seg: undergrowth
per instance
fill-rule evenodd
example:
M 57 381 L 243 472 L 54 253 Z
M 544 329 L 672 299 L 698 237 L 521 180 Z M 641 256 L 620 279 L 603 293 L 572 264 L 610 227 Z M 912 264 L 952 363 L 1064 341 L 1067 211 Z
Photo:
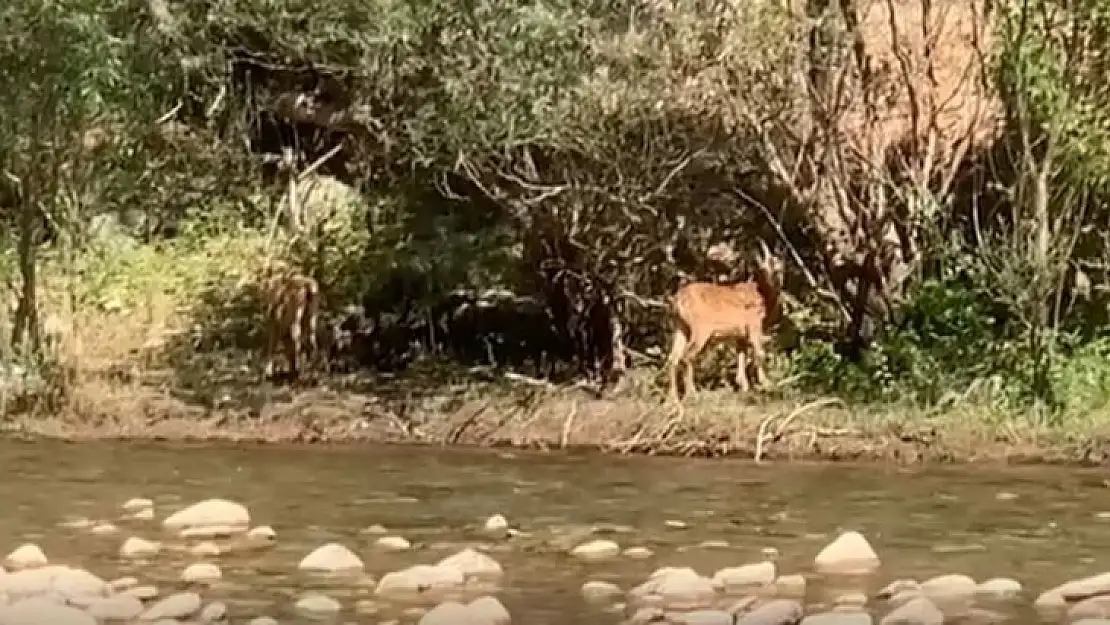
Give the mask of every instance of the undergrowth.
M 1072 349 L 1066 339 L 1051 371 L 1057 405 L 1028 407 L 1025 345 L 1002 335 L 976 294 L 949 284 L 925 283 L 906 306 L 901 322 L 859 362 L 849 362 L 826 342 L 802 343 L 796 351 L 771 355 L 773 387 L 757 398 L 740 398 L 723 382 L 734 362 L 730 349 L 713 350 L 699 368 L 703 393 L 689 400 L 684 412 L 697 427 L 721 429 L 722 415 L 802 409 L 797 421 L 834 429 L 860 427 L 902 435 L 905 429 L 934 428 L 1012 436 L 1018 431 L 1101 432 L 1110 413 L 1110 340 L 1085 341 Z M 44 316 L 62 321 L 66 345 L 54 352 L 74 378 L 64 405 L 43 404 L 42 408 L 99 414 L 125 407 L 128 395 L 155 392 L 180 397 L 210 410 L 239 386 L 244 394 L 258 385 L 258 308 L 251 296 L 251 277 L 269 255 L 286 253 L 264 231 L 231 229 L 145 245 L 123 235 L 105 236 L 95 241 L 69 266 L 50 253 L 43 265 Z M 397 379 L 386 382 L 368 372 L 360 389 L 413 398 L 415 388 L 428 389 L 419 405 L 443 412 L 450 404 L 493 395 L 504 396 L 507 406 L 534 406 L 537 397 L 561 397 L 546 383 L 513 384 L 506 371 L 466 369 L 431 359 Z M 668 413 L 661 391 L 661 360 L 644 360 L 629 375 L 612 397 L 629 405 L 658 406 L 651 413 Z M 324 382 L 334 388 L 343 386 L 337 379 Z

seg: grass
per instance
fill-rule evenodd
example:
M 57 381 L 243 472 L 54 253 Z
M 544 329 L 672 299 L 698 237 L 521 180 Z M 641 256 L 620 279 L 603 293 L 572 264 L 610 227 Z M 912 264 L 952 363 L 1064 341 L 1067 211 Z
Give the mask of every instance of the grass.
M 496 371 L 463 371 L 436 362 L 423 363 L 401 377 L 365 373 L 325 377 L 318 386 L 291 388 L 260 381 L 252 304 L 244 287 L 264 258 L 265 236 L 255 232 L 239 232 L 188 242 L 144 246 L 125 239 L 105 241 L 90 249 L 68 270 L 55 258 L 43 263 L 44 313 L 62 319 L 68 330 L 63 353 L 75 374 L 63 407 L 33 406 L 8 425 L 27 434 L 73 438 L 145 438 L 292 441 L 388 441 L 552 448 L 589 447 L 611 452 L 713 456 L 736 455 L 766 459 L 872 459 L 904 462 L 997 460 L 1099 462 L 1110 453 L 1110 411 L 1104 393 L 1095 393 L 1087 404 L 1096 408 L 1076 412 L 1063 421 L 1045 420 L 1033 414 L 1014 416 L 968 400 L 951 405 L 943 412 L 900 406 L 851 406 L 829 397 L 815 401 L 786 389 L 744 399 L 728 388 L 705 390 L 686 400 L 681 411 L 664 401 L 657 363 L 635 368 L 615 391 L 600 399 L 585 390 L 508 377 Z M 1075 393 L 1089 392 L 1099 381 L 1077 379 Z M 1075 362 L 1076 371 L 1092 371 L 1093 362 Z

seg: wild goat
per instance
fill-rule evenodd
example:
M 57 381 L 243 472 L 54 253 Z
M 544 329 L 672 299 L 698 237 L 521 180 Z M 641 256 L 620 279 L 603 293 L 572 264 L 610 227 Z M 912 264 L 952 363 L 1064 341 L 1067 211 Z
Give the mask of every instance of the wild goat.
M 711 341 L 722 339 L 732 339 L 738 342 L 736 382 L 742 392 L 747 393 L 751 389 L 747 373 L 749 356 L 757 375 L 756 385 L 764 386 L 766 378 L 763 368 L 764 323 L 771 314 L 777 313 L 782 282 L 783 263 L 760 241 L 761 257 L 753 280 L 728 285 L 700 282 L 686 284 L 678 290 L 672 300 L 671 312 L 675 326 L 671 349 L 668 359 L 669 395 L 674 402 L 680 401 L 678 390 L 678 367 L 685 366 L 685 393 L 694 392 L 694 360 Z
M 317 331 L 320 304 L 319 287 L 315 279 L 295 272 L 283 266 L 268 267 L 262 276 L 261 297 L 265 317 L 267 340 L 265 352 L 265 376 L 273 376 L 275 354 L 279 341 L 284 346 L 289 362 L 289 373 L 292 380 L 299 376 L 299 362 L 307 344 L 307 356 L 311 359 L 318 356 Z

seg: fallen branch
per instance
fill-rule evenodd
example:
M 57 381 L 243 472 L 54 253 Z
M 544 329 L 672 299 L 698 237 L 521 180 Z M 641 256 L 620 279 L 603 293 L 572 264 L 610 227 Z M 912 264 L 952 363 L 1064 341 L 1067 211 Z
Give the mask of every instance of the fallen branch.
M 564 421 L 561 433 L 559 448 L 564 449 L 567 447 L 571 430 L 578 411 L 578 405 L 577 401 L 572 401 L 570 409 Z
M 542 379 L 535 378 L 514 372 L 505 372 L 503 375 L 506 379 L 531 386 L 542 388 L 551 391 L 559 390 L 558 386 Z
M 167 122 L 175 116 L 182 109 L 184 104 L 183 101 L 178 101 L 176 105 L 170 110 L 154 121 L 155 125 L 159 125 L 163 124 Z
M 311 164 L 298 175 L 298 181 L 303 182 L 307 181 L 308 177 L 312 175 L 325 163 L 339 153 L 345 144 L 341 141 Z
M 775 431 L 774 435 L 768 438 L 766 432 L 770 424 L 782 415 L 775 413 L 762 420 L 757 431 L 756 447 L 754 455 L 754 460 L 757 464 L 762 462 L 764 444 L 772 440 L 776 440 L 781 437 L 786 427 L 794 420 L 813 409 L 838 404 L 845 407 L 845 402 L 839 398 L 822 398 L 799 407 L 782 419 Z

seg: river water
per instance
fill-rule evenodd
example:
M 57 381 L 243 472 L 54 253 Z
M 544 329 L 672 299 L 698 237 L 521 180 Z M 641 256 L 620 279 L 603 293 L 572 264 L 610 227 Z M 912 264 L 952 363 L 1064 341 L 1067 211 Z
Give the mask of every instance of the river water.
M 486 544 L 507 572 L 498 595 L 519 623 L 618 622 L 619 616 L 601 614 L 579 599 L 579 586 L 588 579 L 603 579 L 631 588 L 660 565 L 692 566 L 710 576 L 717 568 L 761 561 L 764 548 L 777 548 L 780 573 L 809 573 L 813 557 L 840 529 L 857 529 L 869 538 L 884 562 L 872 589 L 900 576 L 920 579 L 953 571 L 975 577 L 1012 576 L 1023 582 L 1031 595 L 1068 579 L 1109 569 L 1110 493 L 1100 472 L 1046 467 L 900 469 L 895 467 L 810 464 L 751 465 L 743 462 L 394 447 L 337 448 L 29 442 L 0 442 L 0 552 L 29 540 L 41 545 L 53 562 L 82 566 L 106 578 L 132 574 L 159 586 L 163 595 L 179 587 L 180 570 L 197 558 L 169 553 L 142 567 L 119 560 L 118 547 L 128 534 L 161 539 L 158 522 L 119 522 L 120 504 L 133 496 L 154 499 L 159 519 L 191 502 L 214 496 L 237 500 L 249 506 L 254 524 L 270 524 L 278 532 L 277 546 L 268 551 L 219 556 L 225 580 L 205 595 L 228 602 L 233 619 L 263 614 L 290 619 L 292 602 L 307 588 L 321 588 L 321 582 L 297 573 L 296 563 L 323 542 L 339 541 L 361 555 L 373 577 L 417 563 L 432 563 L 466 546 Z M 645 546 L 656 552 L 652 559 L 583 564 L 559 552 L 561 539 L 571 544 L 591 527 L 618 531 L 605 535 L 626 546 Z M 327 588 L 344 603 L 343 623 L 379 623 L 390 615 L 388 607 L 376 615 L 357 614 L 351 607 L 358 598 L 372 598 L 372 587 Z M 414 542 L 414 550 L 381 554 L 363 529 L 377 523 Z M 500 513 L 533 537 L 498 541 L 483 536 L 479 528 L 488 516 Z M 122 533 L 102 536 L 59 525 L 73 517 L 116 520 Z M 727 541 L 729 546 L 701 546 L 706 541 Z

